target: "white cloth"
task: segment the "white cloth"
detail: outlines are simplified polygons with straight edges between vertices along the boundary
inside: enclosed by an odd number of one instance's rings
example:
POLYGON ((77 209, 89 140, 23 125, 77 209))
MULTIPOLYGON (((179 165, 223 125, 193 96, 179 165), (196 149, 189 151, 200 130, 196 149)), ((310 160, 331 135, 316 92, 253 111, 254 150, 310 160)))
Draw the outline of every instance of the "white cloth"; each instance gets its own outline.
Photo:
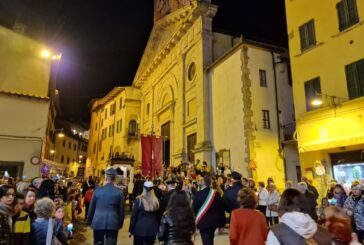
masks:
POLYGON ((265 188, 262 188, 259 193, 259 201, 258 205, 263 206, 267 206, 268 192, 265 188))
MULTIPOLYGON (((267 206, 275 204, 276 205, 278 205, 280 196, 279 197, 279 193, 277 191, 273 191, 275 192, 268 193, 268 197, 266 202, 267 204, 267 206)), ((268 209, 268 206, 266 212, 266 217, 278 217, 278 213, 276 211, 272 211, 268 209)))
MULTIPOLYGON (((298 212, 288 212, 290 213, 285 213, 281 218, 281 223, 285 224, 302 237, 306 239, 313 237, 314 235, 317 231, 317 225, 313 219, 307 214, 302 213, 298 212)), ((269 245, 278 245, 280 244, 278 240, 272 231, 269 231, 266 244, 269 245)))

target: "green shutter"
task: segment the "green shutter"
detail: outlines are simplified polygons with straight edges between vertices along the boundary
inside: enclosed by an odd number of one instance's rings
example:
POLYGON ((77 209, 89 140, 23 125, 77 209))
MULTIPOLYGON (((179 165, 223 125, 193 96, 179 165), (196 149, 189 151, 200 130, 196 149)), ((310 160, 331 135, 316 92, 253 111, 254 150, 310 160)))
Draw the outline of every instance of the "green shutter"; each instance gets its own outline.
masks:
POLYGON ((308 40, 308 46, 311 46, 316 44, 315 28, 314 24, 314 20, 312 20, 307 23, 308 40))
POLYGON ((353 25, 354 24, 359 22, 358 12, 357 9, 356 0, 347 0, 348 13, 349 17, 349 26, 353 25))
POLYGON ((349 99, 355 99, 355 98, 359 97, 359 87, 358 80, 355 63, 353 63, 345 66, 346 72, 347 85, 348 87, 349 99))
POLYGON ((342 1, 338 3, 337 3, 336 7, 337 9, 339 24, 339 30, 341 31, 347 28, 347 23, 345 11, 345 3, 346 2, 342 1))
POLYGON ((308 46, 306 40, 307 40, 306 38, 305 25, 303 25, 299 27, 300 36, 301 46, 301 51, 305 50, 307 47, 308 46))
POLYGON ((356 68, 358 76, 359 83, 358 84, 358 85, 360 89, 360 96, 364 96, 364 59, 362 59, 357 62, 356 63, 356 68))

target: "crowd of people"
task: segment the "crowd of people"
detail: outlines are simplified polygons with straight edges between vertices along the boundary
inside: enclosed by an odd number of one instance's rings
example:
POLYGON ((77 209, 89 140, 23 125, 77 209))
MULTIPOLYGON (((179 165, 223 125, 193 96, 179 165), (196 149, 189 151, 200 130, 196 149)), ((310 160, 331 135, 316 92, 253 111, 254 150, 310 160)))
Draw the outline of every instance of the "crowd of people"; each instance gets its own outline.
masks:
POLYGON ((73 234, 73 224, 84 210, 84 222, 92 227, 94 234, 94 244, 117 244, 118 232, 124 224, 126 199, 131 203, 131 214, 129 228, 129 234, 135 245, 150 245, 160 242, 167 245, 186 245, 195 244, 196 234, 199 233, 203 245, 214 244, 215 233, 228 232, 230 244, 234 245, 318 244, 353 245, 362 243, 364 232, 364 201, 362 184, 358 181, 353 181, 350 190, 346 190, 341 184, 331 181, 326 195, 320 198, 317 190, 307 178, 295 185, 288 180, 284 190, 278 190, 273 178, 268 178, 267 182, 260 181, 256 183, 253 179, 244 177, 220 163, 217 167, 216 174, 213 174, 207 163, 198 161, 195 165, 182 163, 177 167, 168 169, 161 178, 152 178, 137 173, 134 178, 132 194, 122 190, 115 181, 120 172, 110 167, 102 178, 89 177, 85 180, 76 178, 65 180, 51 178, 46 174, 41 181, 25 182, 9 178, 0 188, 0 245, 19 244, 68 244, 73 234))

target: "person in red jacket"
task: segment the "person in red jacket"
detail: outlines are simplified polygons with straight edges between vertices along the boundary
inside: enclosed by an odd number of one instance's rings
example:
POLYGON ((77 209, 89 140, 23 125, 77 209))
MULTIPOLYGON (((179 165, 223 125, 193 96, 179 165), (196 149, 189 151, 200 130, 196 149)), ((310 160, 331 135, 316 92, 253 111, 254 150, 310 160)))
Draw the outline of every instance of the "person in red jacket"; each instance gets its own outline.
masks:
POLYGON ((89 188, 85 194, 84 200, 85 212, 85 220, 86 222, 87 218, 89 207, 90 204, 93 196, 95 186, 94 185, 90 185, 89 188))
POLYGON ((256 210, 258 200, 255 192, 249 188, 242 188, 238 193, 238 200, 240 204, 240 208, 233 211, 231 215, 230 227, 230 231, 229 236, 231 245, 264 245, 267 238, 268 231, 265 216, 260 211, 256 210))

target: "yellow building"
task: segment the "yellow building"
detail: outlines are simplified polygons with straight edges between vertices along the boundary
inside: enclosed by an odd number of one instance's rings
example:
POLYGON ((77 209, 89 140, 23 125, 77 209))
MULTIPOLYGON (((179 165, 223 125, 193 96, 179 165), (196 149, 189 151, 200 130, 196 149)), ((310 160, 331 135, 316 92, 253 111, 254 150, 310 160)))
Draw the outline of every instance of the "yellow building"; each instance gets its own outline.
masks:
POLYGON ((140 146, 139 133, 141 102, 141 95, 138 89, 131 87, 116 87, 104 97, 91 102, 91 115, 90 132, 88 150, 87 168, 86 175, 95 175, 99 176, 103 174, 111 160, 120 156, 121 157, 135 160, 135 165, 140 165, 140 146))
POLYGON ((54 104, 55 88, 55 81, 52 76, 52 68, 58 64, 59 56, 52 58, 56 52, 52 51, 46 46, 27 37, 21 34, 0 26, 0 113, 1 117, 0 122, 0 176, 7 170, 12 177, 20 177, 24 176, 31 178, 40 176, 40 172, 42 161, 45 157, 45 150, 50 148, 49 137, 49 132, 52 131, 53 120, 55 116, 54 104))
MULTIPOLYGON (((290 56, 292 71, 295 111, 297 123, 297 136, 302 174, 313 177, 318 181, 323 181, 323 178, 319 178, 320 170, 319 166, 323 166, 329 175, 348 185, 354 179, 363 178, 364 168, 364 54, 364 21, 364 2, 359 0, 314 1, 316 0, 294 1, 286 0, 286 9, 290 56)), ((321 185, 323 191, 325 185, 321 185)))

